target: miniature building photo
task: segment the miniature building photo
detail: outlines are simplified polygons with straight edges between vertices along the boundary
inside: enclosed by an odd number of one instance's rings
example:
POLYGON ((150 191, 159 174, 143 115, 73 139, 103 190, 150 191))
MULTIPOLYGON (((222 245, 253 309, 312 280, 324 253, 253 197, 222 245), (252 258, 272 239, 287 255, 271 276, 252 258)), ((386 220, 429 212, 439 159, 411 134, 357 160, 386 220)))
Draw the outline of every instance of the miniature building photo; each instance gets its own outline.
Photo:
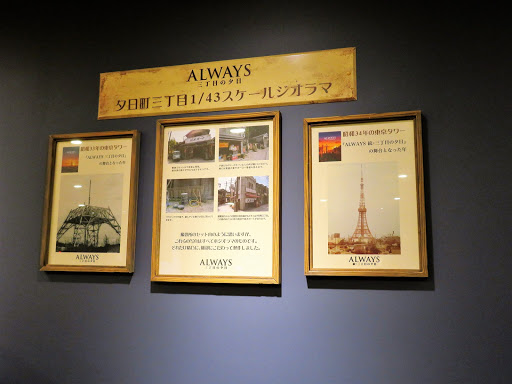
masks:
POLYGON ((269 125, 242 127, 230 128, 221 128, 219 131, 219 161, 255 160, 269 160, 269 125))
POLYGON ((240 176, 236 177, 220 177, 218 180, 218 211, 229 213, 243 211, 247 212, 256 211, 268 211, 269 195, 269 189, 268 184, 269 180, 268 176, 240 176))
POLYGON ((215 156, 215 129, 195 129, 193 130, 170 130, 168 134, 168 163, 209 162, 214 160, 215 156))
POLYGON ((196 178, 192 179, 167 179, 166 213, 172 213, 183 212, 187 213, 198 212, 213 212, 214 200, 214 178, 196 178))

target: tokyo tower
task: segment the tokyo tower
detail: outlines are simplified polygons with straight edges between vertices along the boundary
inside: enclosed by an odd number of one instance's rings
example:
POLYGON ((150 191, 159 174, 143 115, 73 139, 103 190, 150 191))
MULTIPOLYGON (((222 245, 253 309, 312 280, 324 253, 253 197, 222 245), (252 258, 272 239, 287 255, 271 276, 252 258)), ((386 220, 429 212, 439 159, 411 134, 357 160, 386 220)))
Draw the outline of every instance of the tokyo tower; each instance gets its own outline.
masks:
POLYGON ((364 183, 362 165, 361 166, 361 171, 360 194, 360 199, 358 211, 358 220, 357 225, 353 234, 349 241, 356 243, 369 243, 374 238, 368 226, 366 212, 367 214, 367 210, 365 206, 364 187, 364 183))

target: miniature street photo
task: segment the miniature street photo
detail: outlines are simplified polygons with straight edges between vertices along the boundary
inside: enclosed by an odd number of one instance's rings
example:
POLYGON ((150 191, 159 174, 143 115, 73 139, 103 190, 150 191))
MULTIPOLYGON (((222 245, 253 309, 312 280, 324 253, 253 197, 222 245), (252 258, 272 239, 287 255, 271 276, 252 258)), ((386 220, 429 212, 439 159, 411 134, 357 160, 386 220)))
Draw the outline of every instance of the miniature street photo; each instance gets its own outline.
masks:
POLYGON ((215 129, 195 129, 193 130, 169 130, 167 139, 168 141, 168 163, 188 163, 211 162, 215 159, 215 129))
POLYGON ((232 128, 219 128, 219 161, 262 160, 269 160, 269 125, 263 125, 261 126, 240 127, 232 128))
POLYGON ((166 213, 178 213, 182 212, 186 213, 213 212, 214 208, 214 178, 195 178, 193 179, 167 179, 167 185, 166 208, 166 213))
POLYGON ((237 176, 233 177, 218 177, 218 211, 230 213, 243 211, 245 212, 268 211, 269 201, 269 176, 237 176))
POLYGON ((400 235, 400 212, 399 179, 405 175, 400 175, 397 170, 397 163, 391 162, 380 162, 378 163, 352 164, 339 164, 329 169, 329 177, 333 182, 329 182, 328 201, 323 202, 328 204, 328 254, 401 254, 400 235))
POLYGON ((56 252, 63 252, 120 253, 122 202, 123 174, 99 174, 97 175, 66 175, 61 178, 60 197, 58 211, 58 219, 59 227, 56 238, 56 252))

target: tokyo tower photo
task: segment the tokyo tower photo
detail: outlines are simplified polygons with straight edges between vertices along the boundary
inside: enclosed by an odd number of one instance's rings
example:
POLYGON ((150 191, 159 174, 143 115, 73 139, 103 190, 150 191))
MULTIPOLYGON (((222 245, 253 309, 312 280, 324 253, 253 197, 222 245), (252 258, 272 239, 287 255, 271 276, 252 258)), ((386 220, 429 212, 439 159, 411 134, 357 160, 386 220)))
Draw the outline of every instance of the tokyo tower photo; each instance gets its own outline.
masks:
POLYGON ((350 239, 354 243, 368 243, 374 239, 374 238, 368 226, 367 215, 367 210, 365 205, 364 186, 363 169, 361 164, 361 173, 360 192, 360 196, 358 212, 358 221, 355 229, 353 234, 350 239))

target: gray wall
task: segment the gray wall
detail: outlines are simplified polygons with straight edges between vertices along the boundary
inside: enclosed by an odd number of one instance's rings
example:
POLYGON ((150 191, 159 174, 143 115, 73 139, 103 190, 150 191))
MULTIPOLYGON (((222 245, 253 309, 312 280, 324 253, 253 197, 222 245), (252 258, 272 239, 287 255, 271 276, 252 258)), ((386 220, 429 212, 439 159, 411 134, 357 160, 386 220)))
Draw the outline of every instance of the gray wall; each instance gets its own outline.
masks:
POLYGON ((367 4, 349 9, 316 1, 304 6, 292 2, 281 8, 275 3, 202 4, 180 12, 162 9, 160 4, 136 4, 114 17, 99 11, 70 13, 63 19, 38 10, 24 10, 24 17, 5 13, 0 28, 0 259, 0 383, 7 383, 423 383, 511 383, 511 213, 510 114, 510 45, 499 9, 469 12, 434 7, 376 8, 367 4), (155 128, 157 117, 97 121, 99 73, 105 72, 318 50, 356 46, 358 101, 271 108, 282 112, 282 285, 278 287, 221 286, 194 284, 151 284, 150 275, 155 128), (430 277, 426 279, 328 278, 308 279, 303 276, 303 118, 400 111, 417 109, 423 112, 427 221, 430 277), (39 272, 38 268, 48 134, 60 133, 134 129, 142 131, 135 273, 131 276, 39 272), (140 10, 151 8, 153 15, 140 10))

